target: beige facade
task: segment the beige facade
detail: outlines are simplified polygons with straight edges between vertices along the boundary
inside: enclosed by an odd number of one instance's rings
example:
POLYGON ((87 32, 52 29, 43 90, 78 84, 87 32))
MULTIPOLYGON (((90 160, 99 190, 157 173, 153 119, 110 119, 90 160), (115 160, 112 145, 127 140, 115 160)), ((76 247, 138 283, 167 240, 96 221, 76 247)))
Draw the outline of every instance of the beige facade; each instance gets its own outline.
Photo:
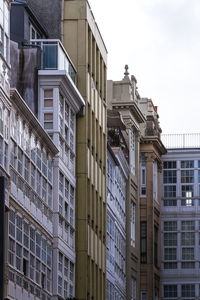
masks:
POLYGON ((140 220, 139 191, 139 148, 140 126, 145 120, 144 116, 138 106, 138 102, 140 98, 136 88, 136 80, 134 76, 131 76, 131 80, 129 77, 128 68, 127 65, 123 80, 119 81, 108 81, 108 107, 119 111, 126 126, 126 131, 127 135, 124 136, 125 139, 129 148, 129 159, 130 174, 128 180, 127 188, 126 211, 126 296, 128 300, 133 299, 139 299, 140 265, 140 220))
POLYGON ((166 150, 160 139, 161 130, 159 126, 157 110, 150 99, 141 99, 140 104, 141 109, 146 117, 146 123, 141 126, 140 157, 140 226, 140 243, 141 247, 140 250, 140 295, 141 299, 161 299, 161 173, 162 169, 161 156, 166 153, 166 150))
POLYGON ((77 164, 76 223, 76 277, 75 298, 81 300, 91 299, 100 300, 105 299, 105 283, 106 237, 106 139, 106 63, 107 52, 99 31, 87 1, 71 1, 65 0, 63 3, 63 43, 77 70, 78 80, 78 88, 86 103, 85 110, 85 116, 77 119, 77 164))

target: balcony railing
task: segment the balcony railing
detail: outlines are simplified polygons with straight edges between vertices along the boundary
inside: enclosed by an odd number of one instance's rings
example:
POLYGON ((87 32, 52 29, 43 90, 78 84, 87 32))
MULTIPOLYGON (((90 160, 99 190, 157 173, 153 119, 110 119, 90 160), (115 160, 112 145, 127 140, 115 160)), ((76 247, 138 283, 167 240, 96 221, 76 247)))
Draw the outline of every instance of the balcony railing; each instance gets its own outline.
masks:
POLYGON ((34 44, 39 47, 40 51, 41 51, 40 62, 40 66, 42 70, 66 70, 67 73, 70 77, 76 86, 77 82, 77 76, 75 68, 72 63, 64 47, 60 41, 61 40, 51 39, 35 39, 30 41, 32 42, 30 43, 34 44))
POLYGON ((166 148, 170 149, 185 148, 200 148, 200 133, 189 133, 187 134, 163 134, 161 135, 161 139, 166 148))

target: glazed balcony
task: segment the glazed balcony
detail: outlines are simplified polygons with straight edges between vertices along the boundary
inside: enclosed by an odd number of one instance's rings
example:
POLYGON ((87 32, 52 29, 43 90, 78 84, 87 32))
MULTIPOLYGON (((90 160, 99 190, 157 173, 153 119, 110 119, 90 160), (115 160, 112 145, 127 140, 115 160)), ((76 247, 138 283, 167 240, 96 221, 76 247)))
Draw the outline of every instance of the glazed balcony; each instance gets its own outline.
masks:
POLYGON ((76 86, 77 82, 77 77, 76 70, 60 40, 54 39, 38 39, 34 40, 31 40, 31 43, 40 49, 40 58, 39 56, 40 64, 40 69, 45 70, 66 70, 67 73, 74 83, 76 86))

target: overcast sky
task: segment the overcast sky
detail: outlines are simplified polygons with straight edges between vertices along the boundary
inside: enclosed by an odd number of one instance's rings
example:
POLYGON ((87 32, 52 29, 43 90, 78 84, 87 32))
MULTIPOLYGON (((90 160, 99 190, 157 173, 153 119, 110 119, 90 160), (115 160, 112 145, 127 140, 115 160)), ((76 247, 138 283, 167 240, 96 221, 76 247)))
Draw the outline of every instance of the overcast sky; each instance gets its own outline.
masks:
POLYGON ((140 96, 151 98, 158 107, 158 111, 160 118, 160 123, 163 133, 193 133, 200 132, 200 0, 89 0, 92 10, 108 51, 108 79, 119 80, 123 78, 124 69, 124 65, 128 63, 130 75, 134 74, 138 82, 138 89, 140 96))

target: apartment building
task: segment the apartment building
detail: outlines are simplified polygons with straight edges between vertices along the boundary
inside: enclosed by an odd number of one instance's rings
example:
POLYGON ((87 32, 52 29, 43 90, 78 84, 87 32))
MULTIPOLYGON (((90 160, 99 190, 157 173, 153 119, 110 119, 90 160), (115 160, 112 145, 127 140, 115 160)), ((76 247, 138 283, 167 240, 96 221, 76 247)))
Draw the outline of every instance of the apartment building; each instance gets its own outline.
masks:
POLYGON ((167 148, 167 154, 163 156, 162 201, 162 299, 199 299, 200 295, 199 276, 199 248, 200 242, 199 238, 200 196, 200 155, 199 134, 175 134, 173 135, 163 135, 162 139, 167 148))
POLYGON ((107 257, 106 272, 106 299, 109 300, 115 299, 119 300, 126 299, 126 224, 126 210, 127 188, 128 178, 130 171, 128 164, 128 155, 129 151, 123 136, 122 131, 125 133, 126 126, 122 121, 120 114, 117 110, 108 110, 107 114, 108 140, 107 167, 107 252, 106 259, 107 257))
POLYGON ((10 120, 7 124, 10 136, 8 153, 11 155, 8 157, 10 180, 9 198, 8 251, 6 291, 6 297, 9 299, 52 299, 52 280, 53 272, 52 263, 53 241, 53 158, 57 154, 58 150, 50 138, 16 90, 11 90, 11 100, 10 120))
POLYGON ((141 98, 139 102, 139 106, 146 119, 145 123, 141 124, 140 153, 140 234, 140 300, 153 299, 161 299, 161 250, 161 184, 162 164, 161 157, 167 152, 161 140, 161 129, 159 123, 159 116, 157 111, 157 107, 155 107, 151 99, 141 98))
MULTIPOLYGON (((83 117, 85 103, 76 86, 77 72, 64 47, 60 41, 47 39, 48 35, 38 17, 29 5, 24 1, 14 1, 12 5, 13 12, 11 15, 11 33, 13 40, 11 49, 13 58, 11 62, 12 68, 12 78, 11 82, 13 86, 19 89, 27 104, 35 115, 45 131, 51 142, 60 151, 54 158, 53 177, 52 181, 53 193, 52 199, 53 225, 51 235, 52 262, 51 287, 51 299, 63 299, 75 297, 75 265, 76 261, 75 246, 75 214, 76 176, 75 172, 76 168, 76 119, 79 112, 79 117, 83 117), (19 21, 19 15, 23 21, 17 32, 15 29, 19 21)), ((45 190, 45 182, 37 176, 38 181, 37 183, 38 189, 40 181, 43 198, 49 190, 45 190)), ((43 277, 39 277, 38 284, 43 284, 43 277)), ((27 298, 30 294, 30 285, 27 289, 28 293, 27 298)), ((46 295, 41 294, 42 299, 46 299, 46 295)), ((38 145, 38 151, 41 152, 41 145, 38 145)), ((27 266, 31 262, 27 260, 27 266)), ((49 286, 44 285, 46 287, 49 291, 49 286)), ((38 297, 35 290, 35 297, 38 297)))
POLYGON ((7 212, 9 205, 8 189, 9 187, 9 159, 8 155, 9 133, 9 117, 10 109, 11 105, 9 100, 10 86, 10 58, 9 54, 10 36, 10 24, 9 26, 10 18, 10 5, 11 1, 2 0, 0 3, 0 187, 1 191, 0 192, 1 196, 0 203, 0 235, 2 239, 0 243, 0 298, 3 299, 5 294, 5 288, 4 284, 5 276, 5 267, 6 254, 7 242, 6 235, 7 212))
POLYGON ((118 111, 121 115, 126 128, 123 137, 129 150, 127 154, 128 163, 130 170, 127 183, 126 204, 126 299, 139 299, 140 289, 140 213, 139 190, 140 179, 139 174, 139 165, 140 153, 139 149, 140 145, 140 124, 145 122, 145 118, 138 105, 140 98, 139 94, 136 88, 136 80, 134 76, 129 77, 128 68, 126 64, 125 69, 124 78, 119 81, 114 81, 108 80, 108 105, 109 109, 118 111))
POLYGON ((85 117, 77 119, 77 155, 76 159, 77 167, 76 176, 77 180, 76 199, 76 258, 77 262, 76 266, 76 291, 75 295, 77 299, 105 299, 106 270, 105 266, 106 260, 106 151, 107 147, 106 130, 106 83, 107 51, 88 2, 86 0, 80 1, 76 1, 60 0, 56 2, 47 0, 43 1, 29 0, 33 9, 37 12, 47 29, 50 38, 60 38, 70 57, 77 71, 77 86, 81 94, 85 101, 85 117), (52 15, 52 9, 56 12, 52 15))

